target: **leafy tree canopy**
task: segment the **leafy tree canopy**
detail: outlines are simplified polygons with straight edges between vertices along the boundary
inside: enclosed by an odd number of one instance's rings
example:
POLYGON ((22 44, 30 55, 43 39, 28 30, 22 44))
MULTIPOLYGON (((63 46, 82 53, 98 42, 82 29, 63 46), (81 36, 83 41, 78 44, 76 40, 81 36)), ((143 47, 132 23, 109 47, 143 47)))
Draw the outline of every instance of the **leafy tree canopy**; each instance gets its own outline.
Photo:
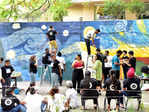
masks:
POLYGON ((57 21, 59 17, 61 21, 63 17, 67 15, 67 10, 71 4, 70 1, 71 0, 2 0, 2 2, 0 4, 0 18, 5 19, 9 21, 16 21, 20 19, 20 18, 22 19, 31 18, 29 17, 37 18, 37 17, 39 18, 42 14, 47 13, 50 15, 52 15, 54 20, 57 21))

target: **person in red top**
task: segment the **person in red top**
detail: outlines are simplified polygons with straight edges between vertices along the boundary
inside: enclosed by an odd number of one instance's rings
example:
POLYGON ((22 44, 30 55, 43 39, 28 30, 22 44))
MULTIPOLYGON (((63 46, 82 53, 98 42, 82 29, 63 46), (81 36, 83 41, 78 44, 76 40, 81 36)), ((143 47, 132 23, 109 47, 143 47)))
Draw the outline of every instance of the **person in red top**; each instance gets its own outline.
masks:
POLYGON ((84 77, 83 73, 84 63, 82 60, 82 58, 80 54, 78 54, 76 58, 72 64, 72 68, 74 69, 72 74, 72 78, 73 88, 76 89, 76 84, 77 86, 77 92, 80 93, 80 83, 81 81, 84 77))

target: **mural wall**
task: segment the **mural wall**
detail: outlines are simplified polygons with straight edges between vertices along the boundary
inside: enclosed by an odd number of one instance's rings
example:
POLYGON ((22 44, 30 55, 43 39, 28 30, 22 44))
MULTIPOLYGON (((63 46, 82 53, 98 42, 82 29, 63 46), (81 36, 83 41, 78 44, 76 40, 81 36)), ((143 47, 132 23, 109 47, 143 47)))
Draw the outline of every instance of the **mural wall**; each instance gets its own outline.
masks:
MULTIPOLYGON (((2 56, 6 58, 10 58, 12 63, 16 70, 22 72, 22 80, 29 80, 28 65, 29 67, 29 59, 31 55, 35 55, 38 56, 38 63, 40 67, 41 65, 41 58, 43 54, 44 50, 44 49, 48 47, 48 41, 46 37, 46 33, 51 25, 56 29, 58 33, 57 37, 57 41, 59 49, 63 54, 65 58, 67 66, 67 69, 64 75, 64 79, 71 79, 71 72, 72 74, 71 64, 77 54, 82 52, 86 52, 86 48, 83 37, 84 37, 89 30, 98 28, 101 30, 101 34, 96 35, 95 43, 96 41, 96 47, 100 48, 104 51, 105 50, 110 50, 111 52, 111 56, 112 54, 113 56, 117 49, 134 50, 136 55, 134 56, 139 57, 144 59, 149 57, 149 33, 148 35, 149 27, 149 20, 140 20, 134 21, 119 20, 115 21, 107 21, 85 22, 64 22, 58 23, 60 22, 50 23, 51 22, 46 23, 42 22, 38 23, 18 23, 20 24, 12 23, 0 23, 0 56, 2 56)), ((96 48, 92 47, 92 54, 95 54, 95 49, 96 48)))

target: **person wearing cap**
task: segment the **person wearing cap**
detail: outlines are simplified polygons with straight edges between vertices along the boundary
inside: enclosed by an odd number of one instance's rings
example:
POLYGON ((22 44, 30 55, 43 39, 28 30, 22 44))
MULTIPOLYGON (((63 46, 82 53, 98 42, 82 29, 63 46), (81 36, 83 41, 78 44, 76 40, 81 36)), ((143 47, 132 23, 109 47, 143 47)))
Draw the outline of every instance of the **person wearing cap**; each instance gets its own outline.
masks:
POLYGON ((53 46, 56 50, 57 52, 57 48, 56 37, 57 33, 56 30, 53 29, 53 26, 50 26, 50 28, 48 32, 46 33, 49 40, 49 43, 50 51, 52 51, 53 46))
POLYGON ((140 82, 141 82, 139 78, 136 76, 135 75, 135 70, 132 66, 128 71, 127 74, 127 78, 125 81, 124 79, 123 86, 124 95, 129 96, 134 96, 139 95, 141 91, 140 90, 140 82))
POLYGON ((77 108, 79 105, 79 101, 78 97, 77 92, 73 87, 72 81, 66 81, 66 85, 67 89, 65 93, 66 97, 66 104, 68 108, 77 108))
POLYGON ((91 53, 90 46, 90 38, 92 41, 92 43, 95 47, 94 41, 94 37, 95 39, 96 34, 100 33, 100 29, 95 29, 97 30, 92 30, 88 31, 85 37, 84 37, 87 48, 88 55, 92 54, 91 53))
POLYGON ((81 99, 82 109, 85 109, 85 100, 92 99, 93 99, 94 105, 94 109, 97 109, 98 105, 98 100, 99 92, 97 91, 99 91, 101 86, 101 82, 96 80, 97 79, 91 78, 91 72, 89 71, 85 71, 85 77, 81 82, 81 84, 80 89, 81 87, 80 95, 81 93, 81 99))
POLYGON ((6 96, 4 97, 2 97, 1 101, 1 105, 0 112, 17 112, 21 111, 22 112, 26 112, 26 108, 27 109, 24 105, 25 105, 25 102, 21 102, 15 95, 14 97, 14 93, 15 87, 10 87, 6 92, 6 96))
POLYGON ((11 83, 11 75, 14 70, 15 69, 11 66, 10 61, 11 60, 5 60, 5 64, 1 69, 1 73, 2 73, 0 78, 2 86, 2 96, 5 96, 5 90, 10 87, 11 83))

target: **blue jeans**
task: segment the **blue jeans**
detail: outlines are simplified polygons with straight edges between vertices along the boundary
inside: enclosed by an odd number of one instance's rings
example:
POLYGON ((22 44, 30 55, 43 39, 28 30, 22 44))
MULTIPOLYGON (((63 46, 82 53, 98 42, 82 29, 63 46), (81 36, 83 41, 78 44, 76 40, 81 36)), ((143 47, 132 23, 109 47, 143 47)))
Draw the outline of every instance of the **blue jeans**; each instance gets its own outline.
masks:
POLYGON ((6 80, 5 78, 5 83, 1 82, 2 86, 2 96, 5 96, 6 89, 10 87, 11 83, 11 78, 7 78, 6 80))
POLYGON ((52 87, 58 86, 59 84, 59 78, 58 74, 54 73, 51 73, 51 83, 52 87))
POLYGON ((35 82, 36 74, 37 73, 32 73, 31 71, 30 75, 31 79, 31 83, 35 82))
POLYGON ((22 112, 26 112, 27 108, 26 110, 26 107, 20 104, 19 105, 12 109, 13 110, 7 111, 3 111, 1 105, 0 108, 0 112, 17 112, 21 111, 22 112))
POLYGON ((41 107, 40 105, 41 111, 41 112, 45 112, 47 107, 47 104, 46 104, 42 102, 41 107))

